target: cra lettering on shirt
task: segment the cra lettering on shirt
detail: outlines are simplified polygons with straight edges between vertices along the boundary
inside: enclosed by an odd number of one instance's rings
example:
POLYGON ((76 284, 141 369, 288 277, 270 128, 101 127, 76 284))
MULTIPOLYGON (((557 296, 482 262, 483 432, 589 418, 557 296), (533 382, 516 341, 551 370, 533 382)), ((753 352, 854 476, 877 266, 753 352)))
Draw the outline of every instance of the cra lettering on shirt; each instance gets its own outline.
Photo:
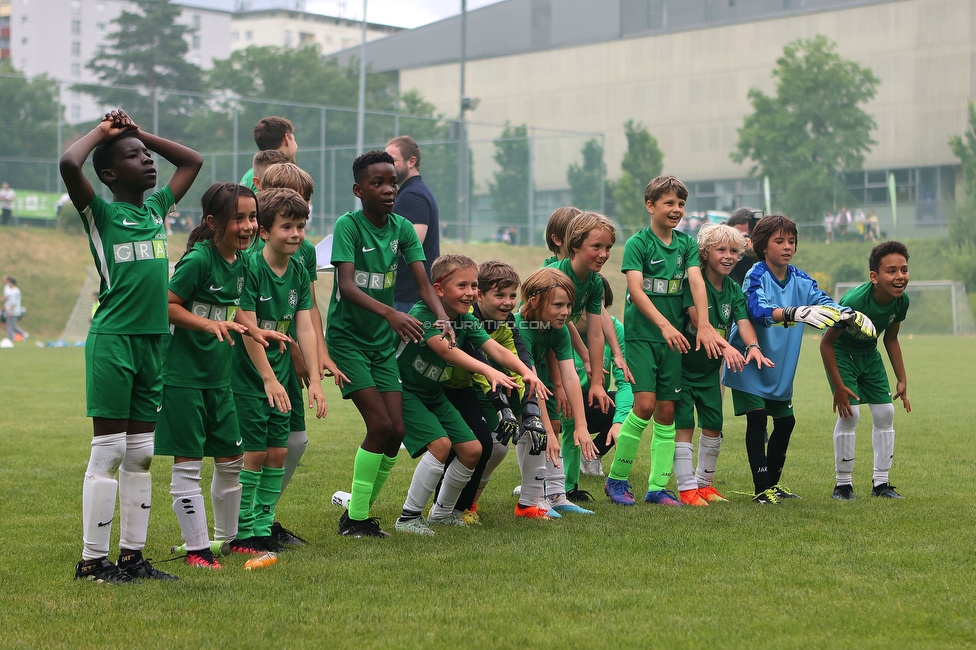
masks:
POLYGON ((425 361, 418 355, 411 363, 411 367, 419 374, 426 379, 441 383, 449 381, 452 375, 454 367, 450 365, 443 367, 425 361))
POLYGON ((115 263, 122 263, 160 259, 168 259, 167 242, 164 235, 157 235, 155 239, 149 240, 118 243, 113 245, 113 252, 115 263))
POLYGON ((372 273, 356 269, 354 272, 354 280, 356 285, 362 289, 367 290, 376 290, 381 291, 392 287, 395 281, 396 263, 385 273, 372 273))
POLYGON ((681 294, 683 289, 683 283, 686 276, 684 265, 685 260, 683 255, 679 254, 676 258, 674 264, 675 271, 671 279, 644 276, 642 286, 644 293, 650 295, 672 295, 681 294))
POLYGON ((218 321, 233 321, 238 309, 237 305, 210 304, 198 301, 194 301, 191 305, 190 311, 195 315, 209 320, 218 321))

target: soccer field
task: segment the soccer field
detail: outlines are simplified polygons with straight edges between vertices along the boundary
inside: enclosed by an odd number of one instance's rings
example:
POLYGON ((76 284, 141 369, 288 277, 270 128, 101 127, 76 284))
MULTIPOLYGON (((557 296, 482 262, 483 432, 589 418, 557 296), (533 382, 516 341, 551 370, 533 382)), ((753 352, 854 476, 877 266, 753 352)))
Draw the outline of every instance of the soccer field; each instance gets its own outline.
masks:
MULTIPOLYGON (((966 647, 976 643, 976 580, 973 569, 974 504, 965 492, 974 485, 972 442, 976 339, 920 336, 903 340, 913 412, 907 415, 897 404, 895 460, 891 476, 905 500, 892 501, 870 498, 870 417, 865 409, 859 431, 854 503, 829 498, 834 483, 830 399, 814 337, 806 336, 794 402, 798 420, 782 482, 804 497, 778 506, 758 506, 735 491, 752 491, 743 441, 744 420, 730 416, 730 398, 716 486, 733 501, 704 508, 616 507, 605 500, 600 480, 584 476, 582 487, 596 495, 595 514, 548 522, 515 520, 511 490, 518 481, 514 454, 501 465, 480 504, 484 525, 466 529, 439 529, 433 538, 395 534, 387 539, 345 539, 335 533, 340 510, 329 502, 334 490, 349 490, 354 452, 364 432, 356 409, 329 386, 330 413, 324 421, 310 420, 308 453, 277 510, 283 523, 310 541, 308 546, 282 554, 276 566, 245 573, 242 557, 222 558, 223 571, 206 572, 175 561, 159 567, 180 576, 179 582, 108 586, 72 580, 81 547, 81 486, 92 433, 84 412, 84 350, 23 347, 1 351, 3 407, 0 412, 0 492, 3 496, 5 560, 0 567, 1 647, 226 647, 584 648, 591 647, 966 647)), ((181 541, 169 494, 171 458, 157 458, 153 466, 155 496, 146 554, 157 562, 170 558, 169 547, 181 541)), ((399 512, 415 463, 403 453, 374 511, 388 530, 399 512)), ((636 493, 648 474, 648 440, 644 441, 632 476, 636 493)), ((111 556, 117 554, 117 519, 111 556)))

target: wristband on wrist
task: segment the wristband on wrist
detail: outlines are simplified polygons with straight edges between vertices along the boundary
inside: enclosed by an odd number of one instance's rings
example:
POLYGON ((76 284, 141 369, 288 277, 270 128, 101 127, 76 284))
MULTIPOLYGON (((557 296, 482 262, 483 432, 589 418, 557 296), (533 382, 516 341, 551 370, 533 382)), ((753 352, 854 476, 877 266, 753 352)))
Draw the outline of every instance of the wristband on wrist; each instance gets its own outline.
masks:
POLYGON ((758 343, 751 343, 746 346, 744 350, 744 354, 748 354, 750 350, 754 348, 761 351, 761 349, 758 343))

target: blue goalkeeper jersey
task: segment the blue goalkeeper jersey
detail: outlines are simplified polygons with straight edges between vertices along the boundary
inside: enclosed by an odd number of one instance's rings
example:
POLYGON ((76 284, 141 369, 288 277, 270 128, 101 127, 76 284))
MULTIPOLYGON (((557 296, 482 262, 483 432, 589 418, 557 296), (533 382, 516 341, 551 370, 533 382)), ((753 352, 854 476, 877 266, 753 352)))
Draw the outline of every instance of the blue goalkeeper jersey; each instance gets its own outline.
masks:
MULTIPOLYGON (((746 275, 743 286, 749 318, 755 328, 759 344, 765 356, 775 363, 775 368, 757 369, 755 364, 749 364, 740 372, 731 372, 723 365, 723 383, 730 388, 777 401, 786 401, 792 398, 793 384, 803 337, 803 325, 798 323, 786 326, 782 323, 773 323, 772 316, 774 309, 794 306, 827 305, 840 308, 829 295, 819 289, 815 280, 792 265, 788 266, 786 279, 781 283, 772 273, 764 261, 755 264, 746 275)), ((738 326, 733 326, 730 343, 743 354, 745 346, 738 331, 738 326)))

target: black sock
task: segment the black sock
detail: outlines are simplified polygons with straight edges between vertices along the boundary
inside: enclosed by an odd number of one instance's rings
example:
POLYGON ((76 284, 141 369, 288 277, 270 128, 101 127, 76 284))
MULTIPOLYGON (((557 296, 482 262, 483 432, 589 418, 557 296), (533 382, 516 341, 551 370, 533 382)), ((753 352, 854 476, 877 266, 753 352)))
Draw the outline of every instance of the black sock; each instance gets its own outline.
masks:
POLYGON ((771 485, 769 477, 768 464, 765 444, 767 415, 764 408, 746 413, 747 425, 745 439, 748 457, 753 477, 756 495, 768 489, 771 485))
POLYGON ((785 417, 773 419, 773 429, 769 441, 767 452, 767 460, 769 467, 769 480, 771 486, 779 483, 785 463, 787 450, 792 432, 795 426, 795 419, 793 415, 785 417))

